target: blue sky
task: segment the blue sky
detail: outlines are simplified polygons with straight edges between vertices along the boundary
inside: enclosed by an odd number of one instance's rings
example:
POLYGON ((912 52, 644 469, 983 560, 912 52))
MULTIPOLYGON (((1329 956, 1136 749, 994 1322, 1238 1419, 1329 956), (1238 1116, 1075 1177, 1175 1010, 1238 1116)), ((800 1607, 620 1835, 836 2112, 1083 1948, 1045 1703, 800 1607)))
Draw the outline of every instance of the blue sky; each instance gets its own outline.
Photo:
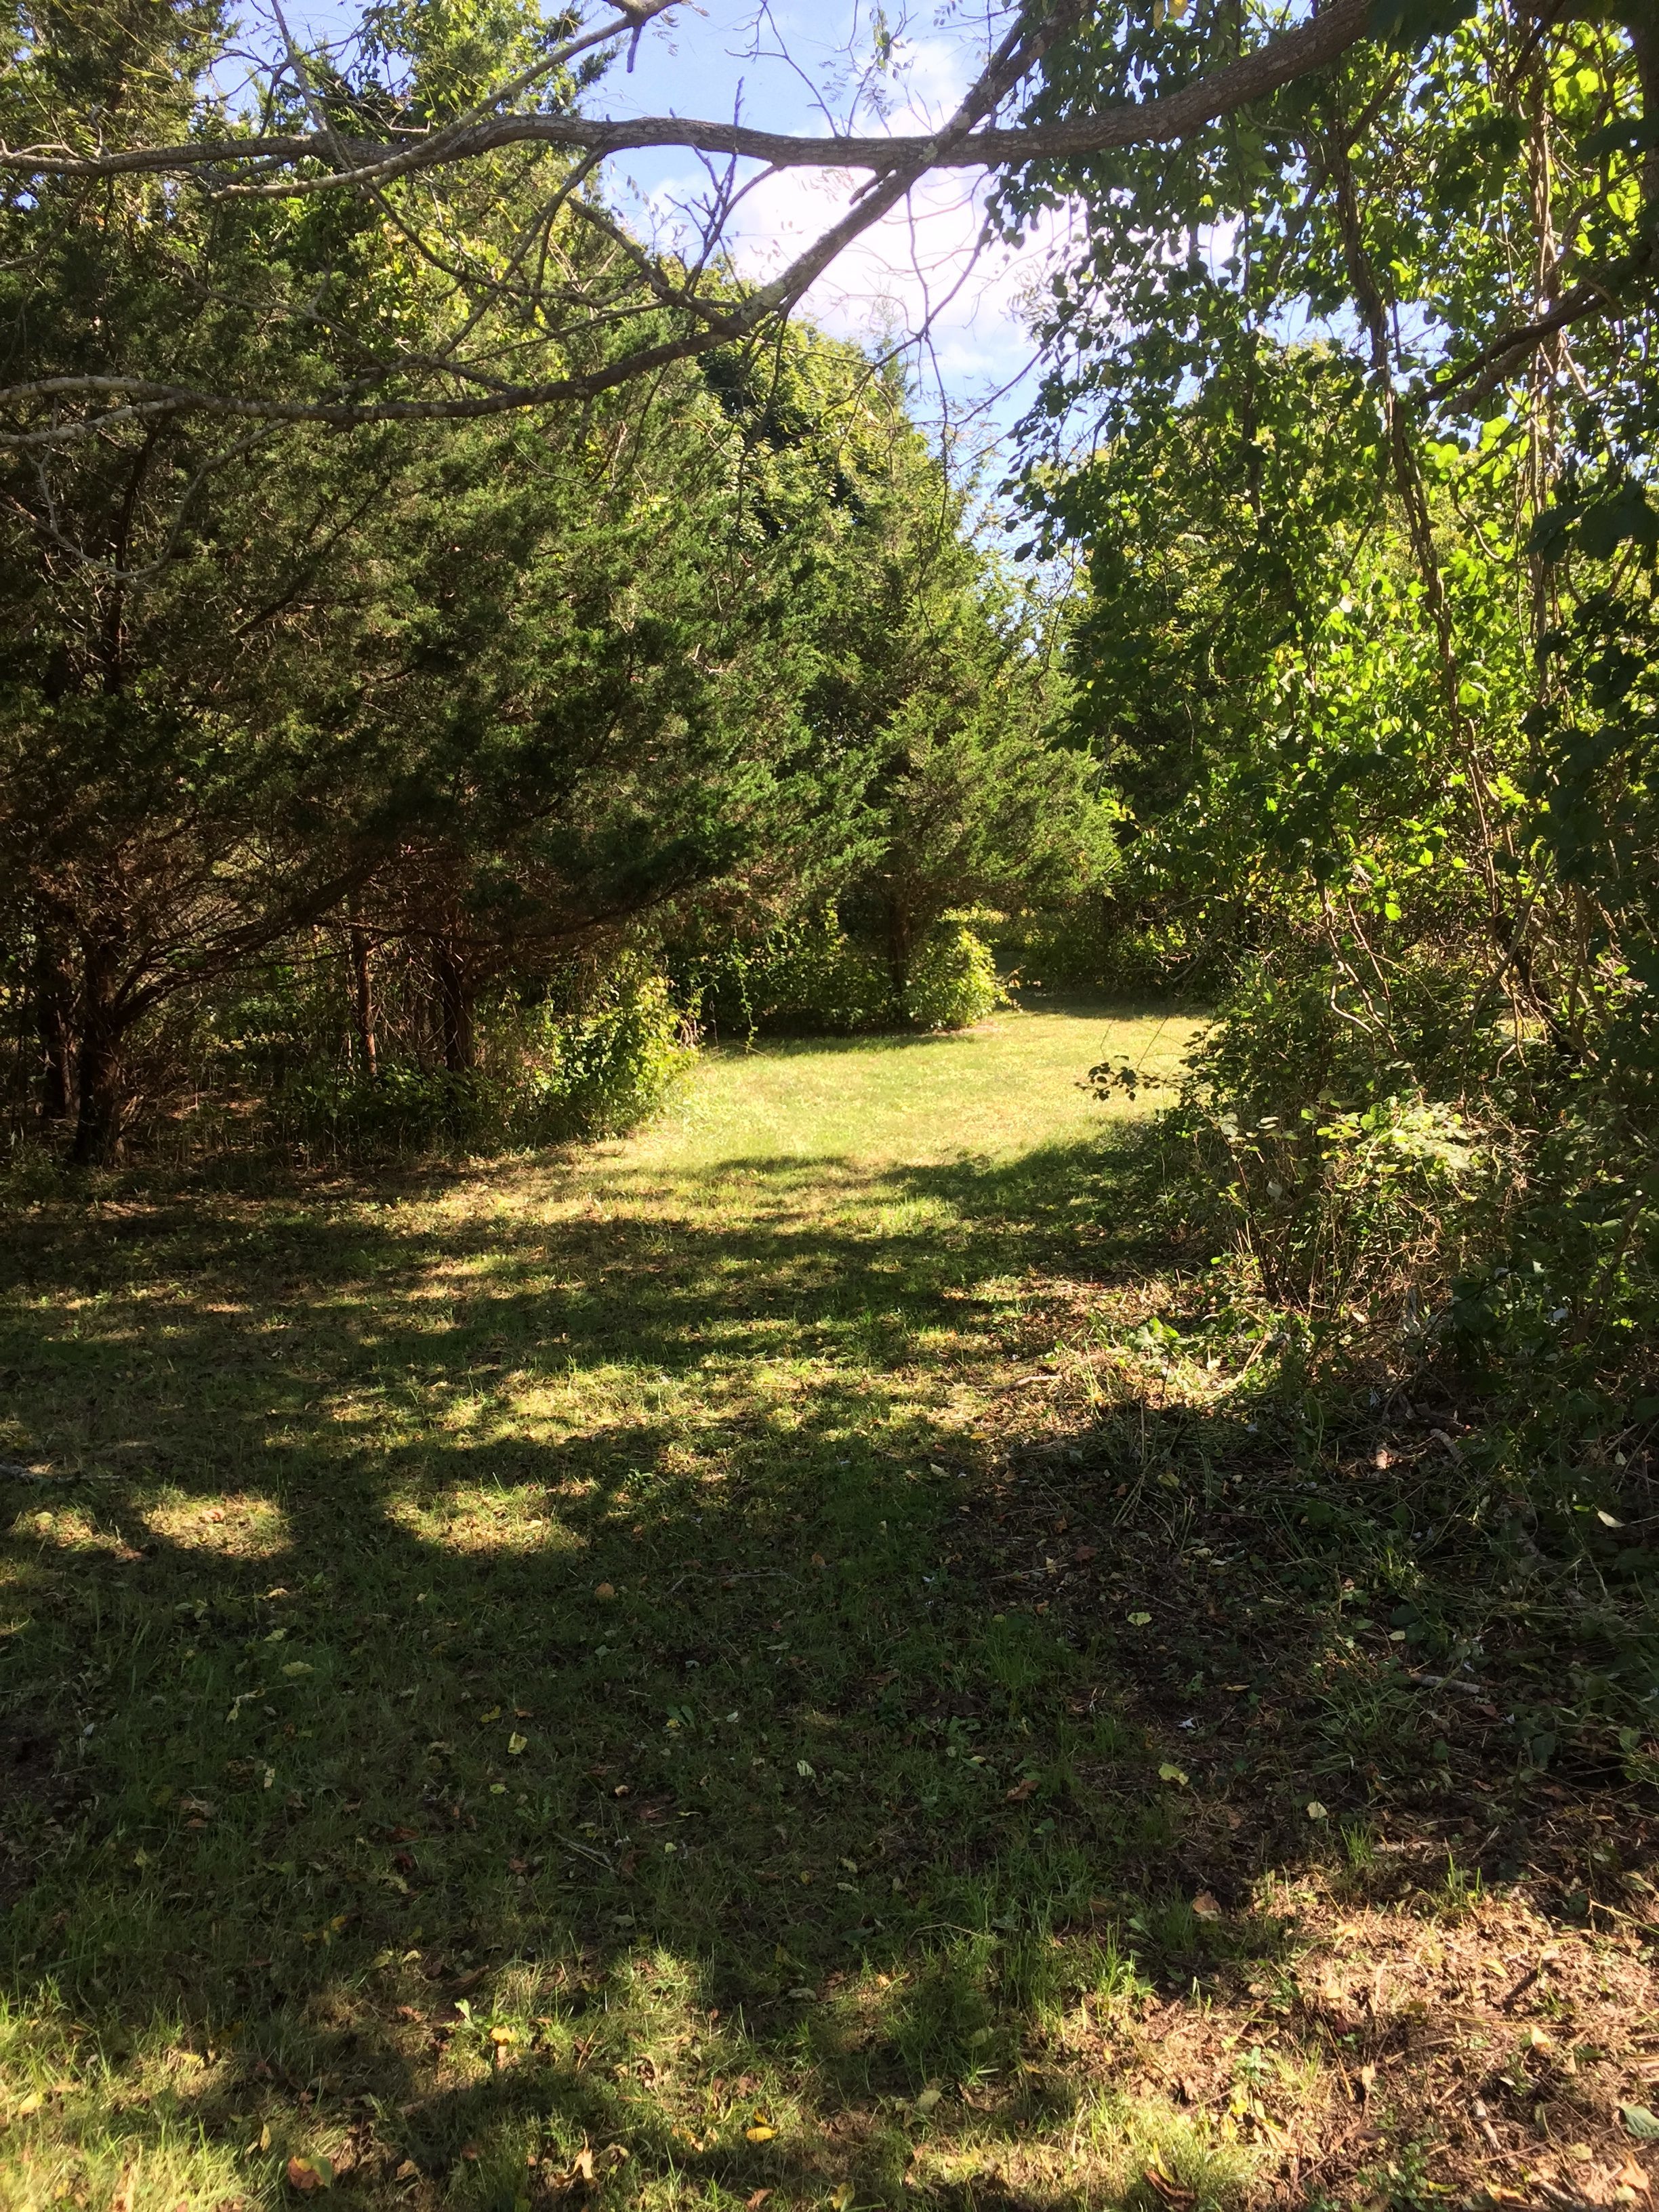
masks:
MULTIPOLYGON (((985 179, 953 173, 931 179, 849 251, 809 295, 805 312, 835 334, 873 345, 927 337, 910 349, 917 414, 933 426, 950 416, 966 456, 1005 434, 1028 403, 1031 354, 1020 303, 1064 229, 1057 224, 1016 256, 999 246, 977 255, 985 179)), ((664 113, 731 118, 817 136, 852 124, 858 104, 848 55, 867 61, 872 47, 871 0, 686 0, 643 32, 630 74, 618 63, 588 98, 592 112, 621 116, 664 113)), ((895 33, 894 66, 880 86, 889 128, 901 131, 927 128, 950 112, 975 73, 986 46, 986 25, 954 0, 920 0, 923 12, 907 21, 902 0, 885 0, 887 23, 895 33)), ((755 276, 771 274, 838 216, 861 179, 842 173, 798 170, 761 184, 741 207, 730 239, 741 269, 755 276)), ((668 149, 624 157, 606 170, 611 200, 639 231, 672 227, 708 184, 695 155, 668 149)), ((294 0, 284 10, 295 34, 329 40, 349 32, 358 17, 353 0, 294 0)), ((855 115, 860 130, 882 127, 866 103, 855 115)), ((251 29, 265 13, 270 0, 252 0, 251 29)))
MULTIPOLYGON (((1013 257, 1000 246, 975 255, 982 222, 983 179, 951 173, 931 180, 845 255, 808 297, 807 312, 836 334, 873 343, 927 331, 927 343, 913 355, 921 411, 970 416, 969 435, 1006 428, 1024 406, 1030 382, 987 408, 988 397, 1020 375, 1032 356, 1020 304, 1061 233, 1057 226, 1013 257)), ((643 34, 632 76, 616 70, 591 100, 595 111, 620 115, 672 112, 728 119, 739 100, 744 120, 817 135, 852 121, 848 47, 867 56, 872 27, 860 0, 777 0, 759 17, 753 0, 708 0, 700 10, 685 4, 643 34)), ((895 70, 883 84, 892 130, 925 129, 949 112, 974 74, 984 49, 984 26, 947 7, 897 24, 891 7, 887 19, 897 30, 895 70)), ((839 214, 859 180, 830 173, 793 172, 761 185, 739 212, 735 245, 740 263, 753 274, 769 274, 839 214)), ((612 185, 637 222, 666 219, 705 184, 695 158, 672 151, 631 158, 613 171, 612 185)), ((866 108, 859 127, 873 127, 866 108)))

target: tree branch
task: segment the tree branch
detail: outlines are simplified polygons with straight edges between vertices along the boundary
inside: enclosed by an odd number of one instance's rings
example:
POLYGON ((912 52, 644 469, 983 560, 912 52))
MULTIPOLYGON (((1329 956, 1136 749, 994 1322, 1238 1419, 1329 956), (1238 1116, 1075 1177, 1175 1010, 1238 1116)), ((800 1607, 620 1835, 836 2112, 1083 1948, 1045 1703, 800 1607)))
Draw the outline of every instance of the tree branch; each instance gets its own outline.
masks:
MULTIPOLYGON (((613 152, 672 145, 786 167, 871 171, 845 212, 770 283, 703 300, 696 279, 653 264, 595 210, 581 212, 624 248, 644 290, 634 307, 686 318, 686 327, 651 337, 595 366, 538 380, 487 380, 452 351, 440 360, 403 358, 334 390, 308 397, 207 390, 183 382, 93 372, 40 377, 0 390, 11 424, 0 434, 0 452, 46 451, 180 415, 342 428, 382 422, 478 419, 555 404, 585 401, 722 344, 745 342, 793 308, 838 256, 932 171, 1066 161, 1145 143, 1177 139, 1332 62, 1369 34, 1372 0, 1335 0, 1245 56, 1163 95, 1048 124, 995 127, 991 119, 1084 15, 1090 0, 1039 0, 1011 27, 948 122, 929 135, 803 137, 669 117, 616 122, 569 115, 501 114, 499 105, 551 65, 546 59, 501 86, 449 126, 380 145, 351 141, 324 114, 314 132, 79 155, 61 148, 0 151, 0 172, 36 189, 46 179, 175 173, 189 174, 210 198, 287 198, 347 189, 376 198, 391 180, 467 161, 513 147, 558 149, 576 154, 579 175, 613 152), (448 381, 436 389, 390 388, 397 374, 448 381)), ((662 14, 675 0, 606 0, 625 23, 662 14)), ((560 50, 573 52, 599 35, 590 32, 560 50)), ((594 316, 588 336, 611 317, 594 316)))
POLYGON ((124 376, 73 374, 40 379, 0 392, 0 406, 105 397, 118 403, 91 416, 0 435, 0 451, 60 447, 126 425, 185 412, 285 423, 321 422, 337 428, 391 421, 477 419, 560 401, 591 398, 673 362, 749 337, 776 314, 787 313, 852 239, 882 219, 939 157, 946 157, 1037 62, 1054 38, 1073 23, 1085 0, 1065 0, 1047 21, 1016 27, 1005 38, 951 118, 937 134, 915 143, 908 163, 866 188, 852 208, 776 277, 682 336, 627 351, 599 368, 538 383, 503 386, 489 392, 422 398, 287 400, 253 395, 222 393, 124 376))
MULTIPOLYGON (((1616 312, 1621 303, 1614 281, 1615 272, 1610 270, 1605 281, 1589 280, 1574 288, 1544 317, 1498 335, 1470 360, 1430 384, 1427 397, 1437 408, 1471 383, 1474 386, 1462 403, 1469 409, 1483 404, 1549 337, 1585 319, 1616 312)), ((1615 273, 1626 277, 1651 265, 1654 250, 1648 246, 1630 257, 1615 273)))
MULTIPOLYGON (((284 197, 361 187, 519 145, 538 145, 600 155, 672 147, 763 161, 774 167, 868 170, 884 177, 901 171, 1017 166, 1036 161, 1062 161, 1180 138, 1338 59, 1370 33, 1371 0, 1334 0, 1307 21, 1275 36, 1231 64, 1163 95, 1054 123, 952 131, 930 136, 793 136, 727 123, 668 117, 611 120, 572 115, 489 115, 400 142, 353 141, 336 132, 196 140, 173 145, 82 155, 61 148, 0 149, 0 173, 21 178, 108 178, 125 174, 222 173, 256 167, 318 165, 313 173, 216 185, 226 197, 284 197), (342 153, 356 166, 337 170, 331 163, 342 153)), ((1003 94, 1034 65, 1041 50, 1032 49, 1003 94)))

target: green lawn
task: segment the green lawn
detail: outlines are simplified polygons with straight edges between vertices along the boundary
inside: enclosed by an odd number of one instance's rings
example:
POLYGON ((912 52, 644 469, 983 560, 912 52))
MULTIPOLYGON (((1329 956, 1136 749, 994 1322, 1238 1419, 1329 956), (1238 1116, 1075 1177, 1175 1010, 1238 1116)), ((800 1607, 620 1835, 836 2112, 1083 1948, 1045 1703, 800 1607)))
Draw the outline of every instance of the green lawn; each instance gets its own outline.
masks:
MULTIPOLYGON (((1216 1407, 1172 1436, 1099 1352, 1104 1299, 1131 1324, 1153 1301, 1103 1109, 1079 1084, 1096 1060, 1172 1066, 1186 1024, 1058 1010, 1007 1014, 962 1038, 778 1045, 709 1054, 656 1126, 591 1152, 369 1182, 114 1176, 94 1189, 14 1179, 0 1262, 0 1444, 9 1531, 0 1631, 7 1941, 0 2204, 156 2211, 332 2198, 367 2205, 820 2205, 1231 2202, 1279 2156, 1291 2122, 1341 2100, 1315 2054, 1191 2057, 1179 2093, 1145 2054, 1160 2006, 1199 1973, 1284 1976, 1285 1922, 1269 1893, 1309 1865, 1309 1797, 1342 1802, 1342 1774, 1271 1743, 1273 1615, 1251 1648, 1219 1581, 1216 1407), (1256 1751, 1239 1758, 1246 1688, 1256 1751)), ((1347 1602, 1339 1588, 1306 1631, 1329 1640, 1347 1602)))

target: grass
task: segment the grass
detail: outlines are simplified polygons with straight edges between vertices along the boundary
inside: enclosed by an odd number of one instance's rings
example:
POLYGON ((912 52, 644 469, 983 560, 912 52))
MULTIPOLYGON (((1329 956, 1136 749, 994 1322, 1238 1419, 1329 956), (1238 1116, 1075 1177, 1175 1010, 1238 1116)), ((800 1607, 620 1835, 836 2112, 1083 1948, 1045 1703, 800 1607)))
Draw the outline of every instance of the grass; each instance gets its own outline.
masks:
POLYGON ((668 1115, 626 1143, 377 1182, 119 1176, 79 1187, 13 1178, 0 1309, 6 1540, 0 1799, 7 1902, 0 2203, 158 2212, 332 2198, 368 2206, 1052 2204, 1425 2203, 1472 2172, 1618 2191, 1619 2117, 1654 2001, 1643 1913, 1639 1793, 1617 1798, 1615 1863, 1595 1862, 1607 1822, 1554 1782, 1549 1865, 1499 1729, 1438 1711, 1307 1513, 1311 1473, 1351 1497, 1353 1472, 1153 1328, 1180 1285, 1132 1212, 1133 1111, 1096 1104, 1077 1080, 1097 1060, 1173 1064, 1182 1024, 1050 1006, 951 1039, 789 1045, 710 1055, 668 1115), (1493 2042, 1483 2122, 1408 2019, 1458 1973, 1462 2055, 1493 2042), (1556 1948, 1508 2013, 1492 1958, 1556 1948), (1389 1962, 1359 1989, 1353 1944, 1389 1962))

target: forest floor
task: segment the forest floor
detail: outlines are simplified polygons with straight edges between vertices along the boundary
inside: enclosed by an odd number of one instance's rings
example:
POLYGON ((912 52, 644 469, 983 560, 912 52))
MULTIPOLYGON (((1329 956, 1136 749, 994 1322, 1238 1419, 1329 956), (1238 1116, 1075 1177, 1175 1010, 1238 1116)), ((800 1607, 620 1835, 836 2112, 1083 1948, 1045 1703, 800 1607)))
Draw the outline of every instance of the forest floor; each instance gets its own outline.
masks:
POLYGON ((1616 1764, 1553 1764, 1524 1723, 1527 1668, 1567 1663, 1538 1630, 1435 1673, 1396 1595, 1413 1565, 1410 1470, 1456 1437, 1450 1411, 1363 1398, 1338 1422, 1271 1398, 1263 1358, 1173 1328, 1205 1255, 1176 1261, 1133 1215, 1145 1113, 1096 1104, 1078 1080, 1099 1059, 1172 1065, 1183 1023, 1049 1006, 951 1039, 789 1044, 710 1054, 654 1127, 585 1152, 388 1176, 133 1172, 80 1185, 14 1175, 0 1228, 0 1880, 9 1911, 0 2033, 0 2205, 155 2212, 324 2201, 371 2207, 832 2209, 1649 2204, 1659 2027, 1650 1790, 1616 1764))

